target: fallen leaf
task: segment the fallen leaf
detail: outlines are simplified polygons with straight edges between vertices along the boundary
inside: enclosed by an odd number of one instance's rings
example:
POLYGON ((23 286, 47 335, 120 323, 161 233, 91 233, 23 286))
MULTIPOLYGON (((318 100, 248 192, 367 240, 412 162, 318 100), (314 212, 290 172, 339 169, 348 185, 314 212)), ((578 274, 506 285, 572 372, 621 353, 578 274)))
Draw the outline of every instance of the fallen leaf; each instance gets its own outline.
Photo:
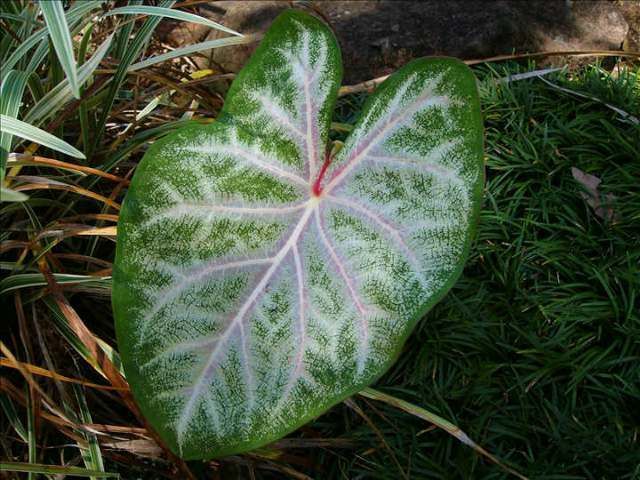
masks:
POLYGON ((102 442, 101 445, 107 448, 118 450, 125 450, 140 456, 155 458, 162 458, 163 449, 155 442, 147 439, 135 439, 131 440, 121 440, 110 442, 102 442))
POLYGON ((574 179, 584 187, 585 191, 580 193, 582 197, 593 209, 596 215, 602 219, 610 221, 614 219, 615 215, 612 208, 609 205, 613 202, 615 198, 613 194, 607 194, 602 196, 598 188, 602 180, 593 175, 584 172, 576 167, 572 167, 571 170, 574 179))

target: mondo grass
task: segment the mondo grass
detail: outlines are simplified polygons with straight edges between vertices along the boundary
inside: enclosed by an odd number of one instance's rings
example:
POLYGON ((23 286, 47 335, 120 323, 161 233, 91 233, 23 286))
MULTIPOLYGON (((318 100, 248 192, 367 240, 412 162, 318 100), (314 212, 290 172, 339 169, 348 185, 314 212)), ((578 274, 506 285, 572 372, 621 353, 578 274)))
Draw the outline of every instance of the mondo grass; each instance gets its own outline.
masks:
MULTIPOLYGON (((634 479, 640 474, 640 213, 640 129, 598 102, 562 93, 535 78, 505 84, 495 80, 523 70, 518 68, 479 69, 485 118, 487 167, 486 197, 476 243, 462 278, 445 299, 436 306, 419 325, 399 360, 376 388, 429 408, 464 429, 475 441, 531 478, 599 478, 634 479), (601 198, 608 198, 612 219, 600 218, 583 198, 584 188, 572 177, 572 166, 601 178, 601 198)), ((436 432, 422 433, 424 426, 390 408, 380 409, 379 427, 402 465, 410 465, 415 478, 494 478, 503 475, 447 436, 436 432)), ((640 86, 637 67, 614 77, 596 65, 574 74, 556 74, 544 77, 564 87, 596 97, 628 112, 640 112, 640 86)), ((344 457, 335 471, 359 472, 369 478, 391 478, 397 474, 382 449, 365 460, 344 457)), ((375 436, 360 425, 352 431, 366 442, 375 442, 375 436)), ((333 425, 326 423, 327 433, 336 434, 333 425)))
MULTIPOLYGON (((73 47, 57 49, 47 36, 48 21, 34 1, 1 1, 2 113, 53 135, 84 155, 85 159, 59 154, 34 134, 25 143, 14 128, 2 133, 3 187, 0 223, 2 338, 2 468, 6 474, 50 478, 74 474, 91 478, 128 478, 387 479, 512 478, 508 468, 532 479, 632 479, 640 477, 640 142, 640 127, 631 120, 640 112, 639 68, 621 64, 611 73, 596 63, 576 71, 544 71, 544 81, 531 73, 536 65, 477 65, 486 129, 486 196, 475 245, 464 273, 451 292, 419 324, 396 363, 373 389, 349 400, 283 440, 248 454, 212 462, 187 464, 163 451, 128 397, 114 338, 110 299, 110 281, 118 208, 136 165, 149 144, 183 124, 212 122, 222 104, 220 92, 230 76, 214 71, 194 72, 183 55, 252 39, 232 33, 221 42, 187 46, 167 54, 154 34, 163 12, 173 18, 193 20, 191 2, 155 2, 159 8, 145 16, 142 2, 118 2, 119 13, 111 2, 64 2, 73 47), (454 437, 428 423, 428 419, 490 453, 506 468, 500 468, 454 437), (596 196, 575 178, 572 168, 601 180, 596 196), (76 69, 80 99, 68 74, 73 65, 76 69)), ((359 115, 366 93, 352 93, 339 99, 331 135, 337 149, 359 115)))

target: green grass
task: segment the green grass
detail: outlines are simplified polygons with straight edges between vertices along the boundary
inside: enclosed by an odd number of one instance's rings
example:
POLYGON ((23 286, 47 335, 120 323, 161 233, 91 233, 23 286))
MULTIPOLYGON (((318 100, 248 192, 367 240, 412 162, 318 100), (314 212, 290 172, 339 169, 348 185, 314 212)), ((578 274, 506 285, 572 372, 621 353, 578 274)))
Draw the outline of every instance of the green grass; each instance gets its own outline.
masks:
MULTIPOLYGON (((617 115, 600 104, 558 92, 536 78, 498 86, 492 79, 508 73, 499 67, 499 73, 479 69, 486 128, 487 179, 485 200, 476 244, 462 278, 446 298, 429 313, 406 345, 404 355, 376 387, 430 409, 464 429, 474 440, 531 478, 560 479, 579 478, 640 479, 640 126, 620 122, 617 115), (571 175, 572 166, 601 178, 602 195, 613 194, 614 221, 601 220, 580 196, 582 189, 571 175)), ((503 473, 442 432, 419 433, 426 426, 392 409, 379 407, 390 423, 372 414, 391 448, 413 478, 502 478, 503 473)), ((568 81, 564 75, 548 78, 566 87, 588 93, 637 115, 640 110, 640 84, 637 70, 616 80, 594 65, 568 81)), ((326 478, 350 478, 360 473, 367 478, 398 478, 400 474, 381 448, 375 454, 361 458, 345 455, 326 478)), ((375 446, 377 437, 365 426, 355 425, 348 432, 360 445, 375 446)), ((341 421, 332 413, 322 423, 325 434, 334 434, 341 421)))
MULTIPOLYGON (((496 81, 506 75, 536 69, 534 64, 477 66, 486 126, 487 187, 477 240, 462 279, 418 326, 397 363, 374 388, 425 408, 463 429, 469 437, 507 464, 532 479, 640 479, 640 129, 601 102, 640 117, 640 69, 626 65, 616 77, 595 64, 571 73, 553 73, 544 78, 558 85, 602 100, 585 99, 556 89, 536 78, 507 83, 496 81), (613 213, 610 219, 601 219, 583 197, 584 190, 571 174, 572 166, 600 178, 601 198, 613 213)), ((70 163, 65 170, 10 157, 6 187, 19 189, 32 184, 27 201, 0 204, 2 345, 19 360, 83 381, 105 385, 105 357, 118 365, 111 314, 109 273, 115 245, 108 235, 79 236, 77 230, 113 226, 117 211, 103 200, 122 201, 127 184, 74 170, 74 165, 97 168, 123 178, 131 174, 149 142, 190 121, 184 110, 192 105, 196 122, 210 121, 220 107, 217 78, 194 80, 185 61, 172 61, 127 73, 127 67, 143 58, 133 52, 154 44, 153 32, 158 16, 120 24, 108 16, 89 29, 91 11, 68 21, 73 31, 92 35, 75 46, 76 58, 88 63, 114 30, 110 51, 80 87, 81 101, 73 100, 70 87, 62 101, 47 94, 66 76, 53 47, 37 37, 32 51, 12 58, 20 39, 29 39, 45 24, 31 1, 1 2, 3 26, 11 25, 13 34, 0 38, 0 58, 14 62, 14 69, 31 73, 22 94, 22 74, 11 74, 13 98, 3 98, 2 113, 16 116, 15 102, 23 101, 16 118, 22 119, 39 103, 36 125, 85 153, 86 160, 75 160, 40 146, 36 154, 70 163), (64 301, 68 301, 80 320, 100 340, 96 346, 80 340, 64 301), (50 270, 63 291, 63 301, 53 296, 42 273, 50 270), (136 120, 135 115, 155 100, 157 104, 149 114, 136 120), (63 182, 65 190, 44 189, 63 182)), ((273 447, 212 464, 189 464, 194 478, 235 478, 394 479, 513 478, 446 433, 395 407, 355 396, 273 447)), ((124 449, 113 449, 114 440, 140 440, 139 422, 117 393, 3 368, 1 441, 2 458, 37 479, 38 471, 48 478, 65 470, 96 477, 118 471, 122 478, 188 478, 184 467, 168 459, 148 459, 140 449, 153 443, 126 444, 124 449), (97 434, 63 422, 63 418, 74 424, 95 423, 122 426, 125 431, 97 434)), ((354 123, 366 94, 340 98, 335 122, 354 123)), ((14 138, 10 150, 17 153, 37 148, 14 138)), ((334 139, 344 138, 345 131, 335 131, 334 139)))

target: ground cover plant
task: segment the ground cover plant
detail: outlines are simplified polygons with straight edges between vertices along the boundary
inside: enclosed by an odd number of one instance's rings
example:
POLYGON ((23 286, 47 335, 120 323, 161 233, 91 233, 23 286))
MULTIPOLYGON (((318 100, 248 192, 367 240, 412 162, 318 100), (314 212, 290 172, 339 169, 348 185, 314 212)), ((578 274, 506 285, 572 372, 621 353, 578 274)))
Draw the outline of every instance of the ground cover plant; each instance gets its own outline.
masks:
MULTIPOLYGON (((2 70, 2 112, 53 134, 86 157, 76 159, 15 136, 9 149, 4 187, 29 196, 26 201, 1 203, 3 278, 0 285, 3 318, 2 457, 30 475, 82 474, 96 478, 118 473, 124 478, 461 478, 505 478, 509 475, 457 440, 408 412, 363 396, 351 398, 288 437, 249 454, 187 465, 158 448, 119 382, 110 297, 115 227, 120 203, 134 169, 148 145, 179 124, 209 122, 223 106, 218 84, 228 78, 215 72, 196 72, 187 58, 130 69, 158 49, 152 27, 162 17, 99 17, 100 8, 67 19, 75 40, 75 58, 88 68, 78 72, 80 100, 74 99, 72 84, 54 89, 67 74, 48 38, 40 36, 19 50, 47 22, 33 3, 2 1, 2 65, 15 64, 2 70)), ((487 181, 479 229, 468 265, 450 293, 420 322, 391 370, 376 385, 376 389, 423 407, 451 421, 499 459, 531 478, 636 478, 639 474, 640 382, 640 319, 638 314, 640 210, 640 130, 632 115, 640 111, 638 69, 627 62, 547 73, 543 78, 516 76, 535 69, 534 65, 487 65, 476 67, 486 128, 487 181)), ((330 137, 342 141, 359 115, 368 93, 357 93, 339 98, 330 137)))

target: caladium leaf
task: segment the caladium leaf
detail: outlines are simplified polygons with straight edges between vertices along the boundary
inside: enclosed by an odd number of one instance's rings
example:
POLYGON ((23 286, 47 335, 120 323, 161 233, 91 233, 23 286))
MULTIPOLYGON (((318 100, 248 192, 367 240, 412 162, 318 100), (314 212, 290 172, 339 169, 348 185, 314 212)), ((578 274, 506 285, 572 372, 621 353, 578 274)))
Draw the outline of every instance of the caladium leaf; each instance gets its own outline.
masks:
POLYGON ((376 380, 393 362, 418 319, 450 288, 464 266, 479 208, 483 181, 481 120, 475 80, 468 67, 453 59, 420 59, 409 64, 390 77, 367 102, 360 120, 334 159, 327 147, 332 110, 341 78, 341 60, 335 37, 321 21, 300 12, 288 11, 277 18, 254 55, 234 81, 219 119, 211 125, 181 129, 151 147, 137 169, 120 216, 113 294, 118 341, 128 380, 143 412, 172 450, 187 459, 210 458, 246 451, 279 438, 376 380))

